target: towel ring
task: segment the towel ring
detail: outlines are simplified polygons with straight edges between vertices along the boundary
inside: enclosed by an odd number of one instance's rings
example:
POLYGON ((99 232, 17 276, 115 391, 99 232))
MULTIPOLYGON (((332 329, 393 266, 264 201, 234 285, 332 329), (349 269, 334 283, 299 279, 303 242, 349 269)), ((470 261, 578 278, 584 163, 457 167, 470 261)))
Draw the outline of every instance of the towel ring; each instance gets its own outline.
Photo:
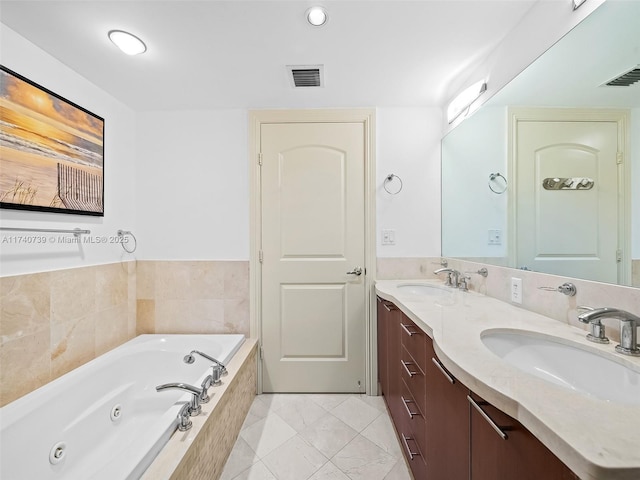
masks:
POLYGON ((491 191, 497 194, 503 194, 507 189, 508 184, 507 180, 502 174, 498 173, 490 173, 489 178, 488 185, 491 191), (503 182, 504 180, 504 185, 501 190, 497 190, 493 188, 491 182, 496 180, 498 178, 502 178, 503 182))
POLYGON ((120 239, 120 243, 125 252, 130 253, 134 253, 137 248, 137 240, 133 233, 130 231, 117 230, 117 234, 120 239), (125 240, 124 240, 126 236, 130 236, 134 239, 134 244, 132 248, 128 249, 125 245, 125 240))
POLYGON ((403 187, 403 183, 400 177, 394 174, 389 174, 385 179, 383 185, 384 190, 388 193, 392 195, 396 195, 397 194, 401 191, 403 187), (395 191, 391 191, 388 187, 388 183, 392 182, 395 177, 399 182, 399 188, 395 191))

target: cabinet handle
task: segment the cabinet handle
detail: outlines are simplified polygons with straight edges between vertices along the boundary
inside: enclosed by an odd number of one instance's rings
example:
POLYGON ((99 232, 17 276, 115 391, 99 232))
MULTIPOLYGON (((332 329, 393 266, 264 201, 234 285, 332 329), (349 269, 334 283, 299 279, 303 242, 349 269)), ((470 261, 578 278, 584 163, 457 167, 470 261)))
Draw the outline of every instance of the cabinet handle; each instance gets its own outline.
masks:
POLYGON ((475 401, 472 397, 468 395, 467 398, 470 403, 481 415, 498 434, 503 440, 507 440, 508 438, 507 434, 502 430, 505 430, 505 427, 499 427, 489 416, 481 407, 479 403, 475 401))
POLYGON ((432 357, 432 361, 441 372, 447 379, 451 384, 455 384, 455 380, 448 372, 444 367, 439 360, 434 357, 432 357))
POLYGON ((403 434, 401 435, 403 440, 404 446, 411 460, 416 456, 420 456, 422 455, 418 452, 412 452, 408 444, 408 441, 411 440, 413 441, 413 438, 409 437, 407 437, 403 434))
POLYGON ((396 306, 392 304, 387 302, 383 302, 383 305, 385 309, 389 312, 393 311, 397 309, 397 307, 394 307, 396 306))
POLYGON ((411 419, 413 419, 414 416, 419 415, 420 415, 420 413, 414 412, 411 411, 408 405, 410 403, 416 403, 412 400, 407 400, 402 396, 401 395, 401 399, 407 411, 407 412, 411 419))
POLYGON ((418 374, 418 372, 412 372, 408 367, 408 365, 412 365, 414 363, 410 362, 404 362, 402 359, 401 362, 406 371, 410 377, 414 377, 413 376, 418 374))
POLYGON ((400 324, 404 331, 410 336, 412 336, 418 333, 418 332, 408 330, 413 326, 409 325, 406 325, 402 323, 400 324))

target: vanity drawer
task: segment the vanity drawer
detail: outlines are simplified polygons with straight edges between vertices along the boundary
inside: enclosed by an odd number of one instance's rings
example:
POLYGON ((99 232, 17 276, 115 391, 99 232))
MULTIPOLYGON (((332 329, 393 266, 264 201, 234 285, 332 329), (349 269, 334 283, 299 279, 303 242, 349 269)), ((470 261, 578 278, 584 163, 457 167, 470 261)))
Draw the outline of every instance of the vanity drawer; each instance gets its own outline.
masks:
POLYGON ((401 340, 402 344, 408 351, 422 371, 426 371, 426 342, 429 339, 423 330, 416 326, 414 322, 409 319, 406 315, 402 314, 400 323, 401 333, 401 340))
POLYGON ((401 400, 406 418, 404 424, 411 435, 415 440, 421 452, 426 452, 426 422, 424 417, 418 408, 414 398, 408 387, 403 380, 402 385, 402 391, 401 400))
POLYGON ((403 345, 401 348, 401 377, 415 401, 415 403, 421 413, 424 414, 426 410, 426 378, 424 373, 419 367, 412 357, 403 345))

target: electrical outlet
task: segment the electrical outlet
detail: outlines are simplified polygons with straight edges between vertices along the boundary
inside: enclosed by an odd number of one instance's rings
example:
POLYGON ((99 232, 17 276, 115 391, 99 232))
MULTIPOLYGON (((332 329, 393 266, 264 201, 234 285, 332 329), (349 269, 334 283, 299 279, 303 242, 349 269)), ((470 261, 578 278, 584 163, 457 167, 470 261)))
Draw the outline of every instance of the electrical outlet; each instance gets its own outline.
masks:
POLYGON ((511 301, 518 304, 522 304, 522 298, 523 294, 522 289, 522 279, 513 277, 511 279, 511 301))
POLYGON ((381 240, 382 245, 395 245, 395 230, 382 230, 382 242, 381 240))

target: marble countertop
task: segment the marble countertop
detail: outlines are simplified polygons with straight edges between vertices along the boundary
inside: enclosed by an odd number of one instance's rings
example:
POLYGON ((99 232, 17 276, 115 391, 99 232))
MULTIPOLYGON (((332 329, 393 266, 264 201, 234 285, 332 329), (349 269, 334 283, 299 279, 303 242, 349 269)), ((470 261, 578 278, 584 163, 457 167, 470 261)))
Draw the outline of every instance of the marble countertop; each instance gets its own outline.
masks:
POLYGON ((440 280, 377 280, 375 289, 378 296, 392 302, 434 340, 434 348, 443 365, 467 387, 524 425, 583 480, 640 480, 640 405, 614 403, 577 392, 523 372, 508 364, 488 350, 481 340, 481 332, 490 329, 514 329, 549 335, 579 344, 640 372, 640 358, 622 356, 614 352, 616 343, 601 345, 585 340, 586 331, 501 301, 472 292, 464 292, 449 288, 449 292, 442 296, 429 296, 408 294, 397 286, 402 284, 415 283, 443 286, 440 280))

